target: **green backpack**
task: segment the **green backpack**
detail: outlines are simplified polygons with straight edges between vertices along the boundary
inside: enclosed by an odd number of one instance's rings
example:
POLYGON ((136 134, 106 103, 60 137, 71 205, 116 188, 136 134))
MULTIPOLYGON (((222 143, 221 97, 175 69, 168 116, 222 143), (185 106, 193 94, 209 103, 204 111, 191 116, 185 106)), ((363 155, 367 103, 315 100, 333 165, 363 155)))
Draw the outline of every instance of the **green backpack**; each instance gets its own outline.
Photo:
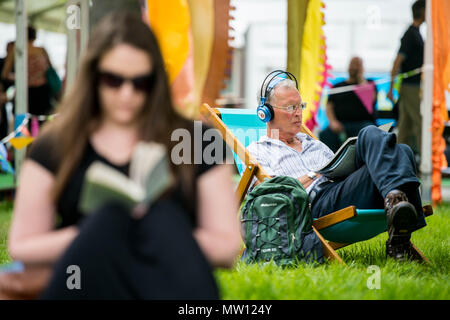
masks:
POLYGON ((247 195, 247 200, 241 211, 241 219, 246 247, 242 259, 248 262, 268 261, 272 260, 279 265, 287 265, 294 264, 299 261, 323 263, 323 249, 319 239, 312 229, 312 217, 309 205, 307 192, 298 180, 287 176, 277 176, 258 185, 247 195))

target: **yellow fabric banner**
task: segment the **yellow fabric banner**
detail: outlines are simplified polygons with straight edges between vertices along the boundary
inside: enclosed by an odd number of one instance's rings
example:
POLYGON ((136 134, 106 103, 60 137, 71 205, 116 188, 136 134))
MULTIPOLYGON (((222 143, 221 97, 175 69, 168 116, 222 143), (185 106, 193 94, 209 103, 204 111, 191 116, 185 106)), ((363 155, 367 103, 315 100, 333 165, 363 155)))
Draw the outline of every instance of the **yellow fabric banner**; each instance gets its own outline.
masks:
POLYGON ((169 77, 170 83, 172 83, 181 70, 188 56, 189 50, 189 42, 188 37, 190 26, 190 18, 188 4, 187 0, 147 0, 147 8, 149 23, 154 33, 158 40, 159 44, 166 66, 169 77))
POLYGON ((314 117, 317 112, 322 89, 326 79, 327 70, 325 36, 322 28, 325 23, 323 9, 325 4, 320 0, 309 0, 308 4, 306 20, 304 26, 304 30, 302 44, 301 63, 299 87, 303 101, 307 102, 308 107, 303 114, 303 121, 311 131, 316 124, 314 117))
POLYGON ((188 118, 196 118, 198 111, 196 107, 194 93, 193 41, 191 31, 191 22, 188 0, 146 0, 147 7, 148 21, 158 41, 165 64, 171 86, 172 98, 177 110, 183 115, 188 118))

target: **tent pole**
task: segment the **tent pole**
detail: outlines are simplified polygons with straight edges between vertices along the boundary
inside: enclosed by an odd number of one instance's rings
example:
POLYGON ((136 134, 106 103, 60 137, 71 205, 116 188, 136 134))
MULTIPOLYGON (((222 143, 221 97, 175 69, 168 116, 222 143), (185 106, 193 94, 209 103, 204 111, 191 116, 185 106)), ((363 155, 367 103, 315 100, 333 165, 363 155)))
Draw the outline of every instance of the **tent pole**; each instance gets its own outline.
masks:
POLYGON ((87 45, 89 37, 89 0, 69 0, 66 5, 66 9, 68 22, 66 25, 67 35, 67 63, 66 84, 66 88, 69 88, 73 83, 76 77, 79 61, 79 59, 87 45))
POLYGON ((80 57, 81 57, 88 43, 90 31, 89 20, 89 0, 81 0, 80 2, 81 14, 81 25, 80 46, 80 57))
POLYGON ((76 76, 77 67, 78 61, 78 43, 77 34, 80 27, 81 11, 77 0, 69 0, 66 4, 67 21, 66 25, 67 35, 67 49, 66 68, 65 91, 70 88, 76 76))
MULTIPOLYGON (((15 116, 28 113, 28 80, 27 76, 28 72, 27 63, 27 44, 28 40, 27 27, 27 17, 26 0, 15 0, 15 12, 16 30, 15 53, 14 65, 15 71, 15 86, 16 90, 15 97, 15 116)), ((19 175, 20 169, 27 149, 25 148, 15 150, 15 160, 16 182, 19 175)))
POLYGON ((423 98, 421 104, 422 125, 421 158, 420 168, 422 184, 422 199, 426 202, 431 202, 432 174, 432 134, 431 129, 432 121, 433 83, 433 42, 432 19, 432 1, 426 1, 426 13, 427 35, 424 52, 423 80, 422 85, 423 98))

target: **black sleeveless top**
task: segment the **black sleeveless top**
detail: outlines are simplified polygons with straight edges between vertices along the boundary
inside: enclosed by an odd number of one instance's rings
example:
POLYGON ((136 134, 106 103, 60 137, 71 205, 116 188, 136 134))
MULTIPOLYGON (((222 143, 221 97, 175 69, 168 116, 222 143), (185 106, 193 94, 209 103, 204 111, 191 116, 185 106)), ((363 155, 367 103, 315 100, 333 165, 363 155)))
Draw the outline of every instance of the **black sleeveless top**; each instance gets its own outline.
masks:
MULTIPOLYGON (((78 224, 84 216, 78 207, 82 187, 86 171, 91 164, 95 161, 100 161, 129 176, 129 163, 119 166, 112 163, 105 158, 98 154, 89 142, 84 151, 82 158, 80 162, 74 171, 57 202, 57 211, 59 220, 57 224, 57 228, 61 228, 78 224)), ((27 157, 36 162, 55 175, 60 163, 58 159, 57 139, 49 137, 48 135, 43 135, 33 142, 27 157)), ((186 197, 183 193, 180 184, 176 188, 167 195, 171 200, 179 203, 185 208, 194 229, 197 224, 196 213, 196 195, 193 199, 189 199, 190 205, 186 207, 186 197)), ((197 179, 204 173, 216 165, 216 163, 211 164, 205 161, 202 156, 201 163, 193 164, 194 176, 194 185, 196 185, 197 179)), ((221 138, 217 141, 221 143, 223 159, 220 160, 224 161, 229 149, 221 138)), ((202 140, 202 154, 205 149, 211 142, 202 140)), ((202 125, 202 138, 204 132, 210 127, 202 125)), ((191 144, 195 144, 194 140, 191 144)))

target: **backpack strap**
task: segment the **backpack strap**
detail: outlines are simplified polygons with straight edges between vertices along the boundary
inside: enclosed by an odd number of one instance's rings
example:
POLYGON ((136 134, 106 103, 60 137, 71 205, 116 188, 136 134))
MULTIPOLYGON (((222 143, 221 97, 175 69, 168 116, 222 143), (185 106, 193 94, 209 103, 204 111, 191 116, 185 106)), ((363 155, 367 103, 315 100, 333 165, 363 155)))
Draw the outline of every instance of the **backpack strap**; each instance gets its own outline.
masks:
POLYGON ((282 247, 280 248, 285 254, 289 254, 288 245, 288 238, 289 236, 287 226, 287 214, 284 214, 284 216, 280 218, 276 218, 280 221, 280 229, 285 230, 287 235, 287 237, 282 237, 281 239, 282 247))
POLYGON ((261 249, 259 248, 258 248, 255 250, 257 238, 258 237, 257 233, 258 223, 260 221, 256 220, 255 223, 252 224, 252 238, 253 258, 255 258, 257 254, 257 252, 261 249))
MULTIPOLYGON (((272 228, 280 221, 280 222, 285 219, 275 218, 275 220, 272 224, 268 224, 264 219, 256 220, 257 223, 254 223, 252 227, 252 247, 255 248, 256 246, 256 242, 260 236, 260 233, 266 231, 267 229, 272 228), (262 225, 266 227, 262 229, 261 229, 259 234, 258 232, 257 234, 257 229, 258 225, 262 225)), ((278 248, 286 252, 288 251, 284 249, 287 248, 288 243, 283 238, 283 246, 278 246, 278 248)), ((271 244, 276 246, 277 244, 270 241, 265 241, 267 240, 260 239, 260 241, 264 244, 271 244)), ((255 259, 257 255, 257 253, 261 250, 260 248, 256 248, 253 252, 253 258, 255 259)))

